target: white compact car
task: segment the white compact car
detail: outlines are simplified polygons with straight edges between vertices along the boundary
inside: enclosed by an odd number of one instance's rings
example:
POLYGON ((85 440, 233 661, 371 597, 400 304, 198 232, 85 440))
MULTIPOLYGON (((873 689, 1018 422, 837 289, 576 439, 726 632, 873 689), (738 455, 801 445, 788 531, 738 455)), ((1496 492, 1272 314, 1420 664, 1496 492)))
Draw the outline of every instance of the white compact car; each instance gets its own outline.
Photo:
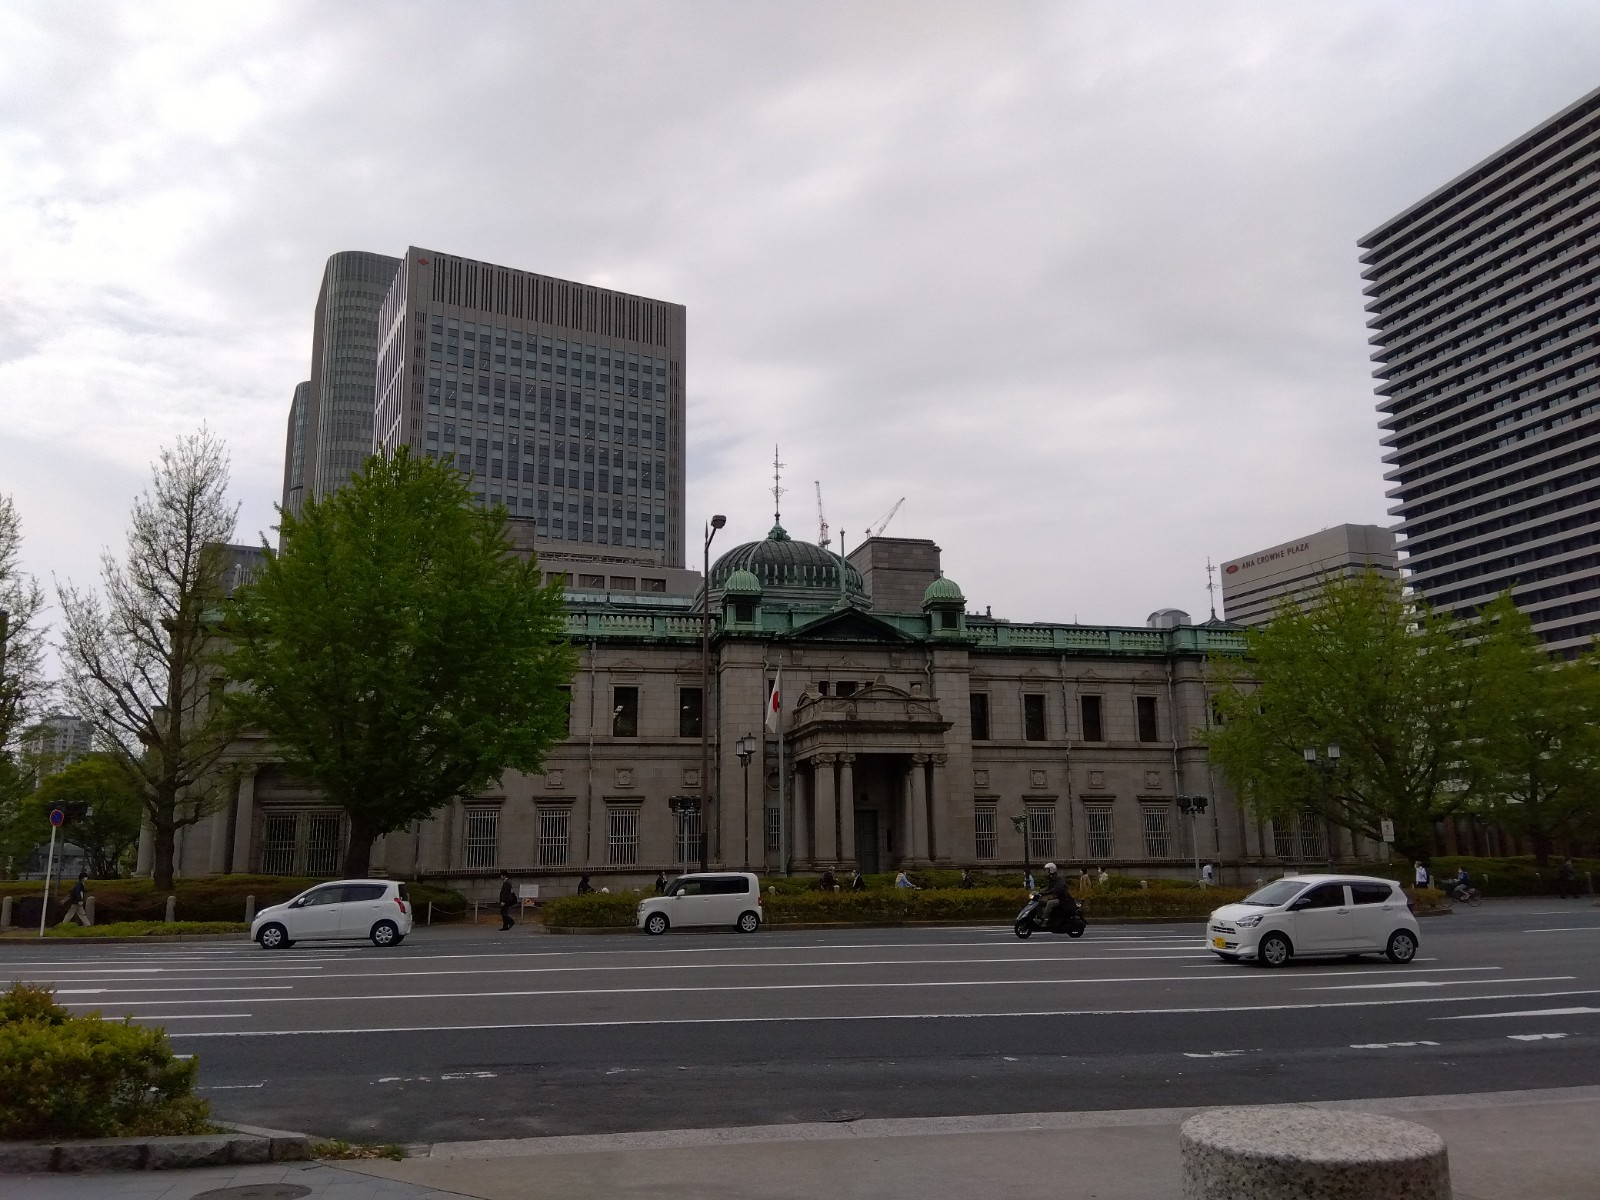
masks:
POLYGON ((303 939, 370 939, 376 947, 399 945, 413 928, 413 913, 405 883, 393 881, 367 879, 337 881, 317 885, 286 902, 263 909, 252 922, 251 937, 264 949, 284 949, 303 939))
POLYGON ((1206 947, 1227 961, 1253 960, 1265 966, 1280 967, 1293 957, 1384 953, 1392 963, 1405 964, 1414 960, 1419 947, 1418 924, 1403 890, 1393 881, 1371 877, 1334 875, 1310 875, 1282 878, 1258 890, 1241 902, 1224 906, 1210 914, 1206 947))
POLYGON ((637 926, 652 935, 659 935, 674 927, 711 926, 730 926, 746 933, 757 932, 764 920, 759 882, 754 874, 746 872, 684 874, 674 880, 664 894, 643 899, 637 909, 637 926))

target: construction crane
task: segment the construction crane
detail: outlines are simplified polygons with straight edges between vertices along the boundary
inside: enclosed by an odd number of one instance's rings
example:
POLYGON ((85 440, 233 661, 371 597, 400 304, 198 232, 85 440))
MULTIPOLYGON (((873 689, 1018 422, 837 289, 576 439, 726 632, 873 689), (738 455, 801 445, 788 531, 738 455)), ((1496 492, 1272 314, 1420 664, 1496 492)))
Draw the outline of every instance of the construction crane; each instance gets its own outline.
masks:
POLYGON ((907 498, 902 496, 882 518, 872 523, 868 530, 868 537, 881 536, 907 498))
POLYGON ((832 543, 829 532, 829 525, 826 519, 823 504, 822 494, 820 488, 820 481, 815 481, 819 527, 819 546, 825 549, 832 543))

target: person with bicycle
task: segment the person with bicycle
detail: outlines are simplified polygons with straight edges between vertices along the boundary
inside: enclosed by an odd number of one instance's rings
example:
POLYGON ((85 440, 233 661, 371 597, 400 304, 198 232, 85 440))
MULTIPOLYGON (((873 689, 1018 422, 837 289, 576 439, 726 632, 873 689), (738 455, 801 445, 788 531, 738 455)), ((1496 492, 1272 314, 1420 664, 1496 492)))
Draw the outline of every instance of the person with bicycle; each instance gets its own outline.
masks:
POLYGON ((1450 892, 1453 897, 1459 901, 1465 902, 1469 900, 1473 892, 1469 873, 1464 865, 1459 868, 1456 876, 1451 882, 1450 892))

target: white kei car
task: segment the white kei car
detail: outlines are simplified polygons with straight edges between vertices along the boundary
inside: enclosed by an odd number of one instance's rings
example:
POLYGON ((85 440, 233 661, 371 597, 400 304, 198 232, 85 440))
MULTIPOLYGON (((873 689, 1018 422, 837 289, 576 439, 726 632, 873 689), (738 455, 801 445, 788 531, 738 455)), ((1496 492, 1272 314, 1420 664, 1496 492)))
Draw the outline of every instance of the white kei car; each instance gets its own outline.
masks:
POLYGON ((262 909, 251 924, 251 937, 265 950, 288 948, 298 940, 335 939, 370 939, 376 947, 398 946, 413 929, 413 913, 405 883, 371 878, 320 883, 286 902, 262 909))
POLYGON ((758 931, 764 919, 759 881, 752 872, 708 872, 681 875, 670 884, 663 895, 648 897, 638 903, 636 925, 652 935, 661 935, 671 927, 728 926, 749 934, 758 931))
POLYGON ((1238 903, 1223 906, 1209 915, 1205 946, 1226 961, 1252 960, 1264 966, 1279 967, 1295 956, 1357 956, 1368 953, 1384 953, 1393 964, 1408 964, 1415 958, 1420 944, 1418 923, 1399 884, 1370 876, 1323 875, 1288 876, 1268 884, 1238 903))

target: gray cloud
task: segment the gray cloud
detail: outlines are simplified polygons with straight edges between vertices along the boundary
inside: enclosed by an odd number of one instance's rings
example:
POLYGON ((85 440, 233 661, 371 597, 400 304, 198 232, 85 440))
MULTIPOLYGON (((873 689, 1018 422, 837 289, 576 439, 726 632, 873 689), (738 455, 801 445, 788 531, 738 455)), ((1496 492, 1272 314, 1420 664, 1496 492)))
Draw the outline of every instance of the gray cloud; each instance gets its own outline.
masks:
POLYGON ((814 530, 813 479, 851 540, 904 494, 892 532, 936 538, 972 602, 1015 617, 1134 623, 1166 603, 1205 612, 1204 565, 1337 522, 1386 520, 1354 239, 1596 84, 1600 29, 1588 3, 1427 4, 538 4, 10 5, 0 13, 0 220, 0 395, 13 435, 0 443, 0 488, 17 494, 33 570, 88 580, 100 545, 120 542, 127 506, 158 446, 206 420, 230 441, 244 534, 271 524, 289 394, 308 369, 311 303, 328 253, 422 245, 687 303, 690 315, 690 513, 728 512, 727 544, 767 529, 772 443, 788 462, 785 523, 799 536, 814 530))

